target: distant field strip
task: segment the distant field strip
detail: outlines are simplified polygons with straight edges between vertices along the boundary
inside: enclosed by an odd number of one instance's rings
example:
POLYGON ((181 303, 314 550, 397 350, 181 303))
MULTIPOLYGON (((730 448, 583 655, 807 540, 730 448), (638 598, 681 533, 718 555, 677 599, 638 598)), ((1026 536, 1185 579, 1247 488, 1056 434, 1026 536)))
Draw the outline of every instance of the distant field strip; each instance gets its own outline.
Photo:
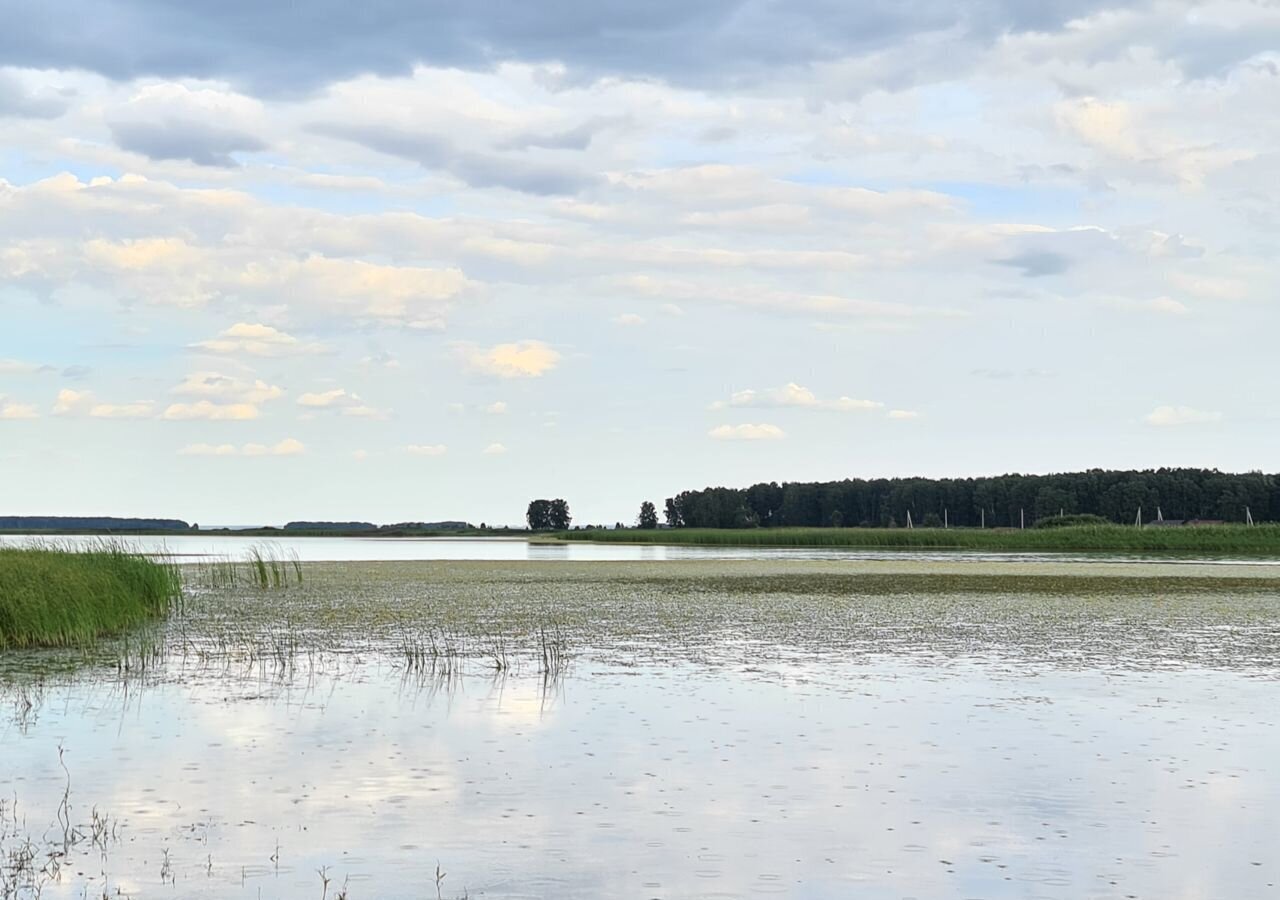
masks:
POLYGON ((1046 529, 838 528, 811 528, 607 530, 600 529, 556 533, 556 540, 653 544, 729 546, 971 549, 976 550, 1193 552, 1280 555, 1280 525, 1268 524, 1250 527, 1241 525, 1186 527, 1142 527, 1124 526, 1070 527, 1046 529))

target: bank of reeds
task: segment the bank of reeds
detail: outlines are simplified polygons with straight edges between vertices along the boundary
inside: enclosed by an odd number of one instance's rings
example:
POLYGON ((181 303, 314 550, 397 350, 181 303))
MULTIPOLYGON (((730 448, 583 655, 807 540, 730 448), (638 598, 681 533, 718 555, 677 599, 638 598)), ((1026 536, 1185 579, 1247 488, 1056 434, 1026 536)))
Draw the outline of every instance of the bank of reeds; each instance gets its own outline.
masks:
POLYGON ((133 553, 123 542, 104 540, 83 548, 50 544, 18 548, 0 548, 0 649, 46 646, 84 646, 105 635, 116 633, 166 615, 181 597, 182 583, 177 566, 133 553))
POLYGON ((1240 525, 1141 527, 1116 525, 1043 529, 905 528, 813 528, 605 530, 563 532, 554 536, 560 540, 680 545, 779 547, 838 547, 873 549, 956 549, 1006 551, 1188 552, 1222 554, 1280 555, 1280 524, 1251 526, 1240 525))

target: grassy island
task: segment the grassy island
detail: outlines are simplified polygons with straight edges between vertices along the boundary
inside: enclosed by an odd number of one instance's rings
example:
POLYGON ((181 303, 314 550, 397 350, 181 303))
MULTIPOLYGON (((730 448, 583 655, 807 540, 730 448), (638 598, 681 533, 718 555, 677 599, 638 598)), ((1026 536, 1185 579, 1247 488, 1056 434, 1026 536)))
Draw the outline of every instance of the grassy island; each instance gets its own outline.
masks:
POLYGON ((559 540, 684 545, 776 547, 846 547, 852 549, 935 549, 1066 552, 1081 551, 1150 552, 1280 555, 1280 525, 1269 524, 1256 526, 1224 525, 1169 527, 1099 526, 1013 529, 939 528, 794 528, 714 529, 688 528, 661 529, 585 530, 556 533, 554 537, 559 540))
POLYGON ((128 552, 124 545, 105 541, 82 552, 50 545, 25 548, 0 548, 0 650, 41 646, 83 646, 98 638, 164 616, 181 594, 181 579, 176 567, 128 552))

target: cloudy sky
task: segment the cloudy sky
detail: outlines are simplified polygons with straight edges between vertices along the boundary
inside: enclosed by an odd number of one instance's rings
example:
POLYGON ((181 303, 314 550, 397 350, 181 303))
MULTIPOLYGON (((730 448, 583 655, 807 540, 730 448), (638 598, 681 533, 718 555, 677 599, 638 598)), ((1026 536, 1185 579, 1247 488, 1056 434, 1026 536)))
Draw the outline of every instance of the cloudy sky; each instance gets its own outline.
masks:
POLYGON ((512 3, 49 0, 8 7, 0 54, 0 513, 167 515, 217 525, 318 518, 518 522, 530 497, 565 496, 580 522, 632 520, 639 503, 687 488, 768 480, 1186 465, 1275 470, 1280 424, 1276 352, 1280 224, 1280 3, 974 0, 744 0, 512 3))

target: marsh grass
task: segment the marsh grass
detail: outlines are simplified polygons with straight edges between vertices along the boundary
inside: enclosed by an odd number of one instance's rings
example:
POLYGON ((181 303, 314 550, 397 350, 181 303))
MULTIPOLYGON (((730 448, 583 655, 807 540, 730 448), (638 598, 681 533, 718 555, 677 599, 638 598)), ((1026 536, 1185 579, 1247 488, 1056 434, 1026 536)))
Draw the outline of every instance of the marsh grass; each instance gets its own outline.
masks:
POLYGON ((1066 552, 1081 551, 1241 553, 1280 556, 1280 524, 1251 526, 1233 525, 1187 527, 1080 526, 1042 529, 904 528, 814 528, 605 530, 563 532, 553 536, 557 540, 680 545, 788 547, 840 547, 874 549, 916 548, 1066 552))
POLYGON ((460 673, 463 654, 460 638, 449 631, 433 627, 421 633, 408 628, 402 629, 399 638, 398 661, 407 673, 451 678, 460 673))
POLYGON ((166 616, 182 599, 182 577, 179 568, 166 560, 155 560, 134 553, 122 542, 103 539, 82 550, 57 544, 44 544, 21 548, 0 548, 0 650, 34 647, 85 647, 104 635, 117 633, 166 616))
POLYGON ((227 557, 218 557, 206 559, 189 567, 195 574, 198 582, 205 587, 216 589, 234 587, 244 582, 263 590, 285 588, 292 584, 300 585, 304 583, 303 565, 295 548, 282 555, 271 544, 251 546, 241 561, 227 557))

